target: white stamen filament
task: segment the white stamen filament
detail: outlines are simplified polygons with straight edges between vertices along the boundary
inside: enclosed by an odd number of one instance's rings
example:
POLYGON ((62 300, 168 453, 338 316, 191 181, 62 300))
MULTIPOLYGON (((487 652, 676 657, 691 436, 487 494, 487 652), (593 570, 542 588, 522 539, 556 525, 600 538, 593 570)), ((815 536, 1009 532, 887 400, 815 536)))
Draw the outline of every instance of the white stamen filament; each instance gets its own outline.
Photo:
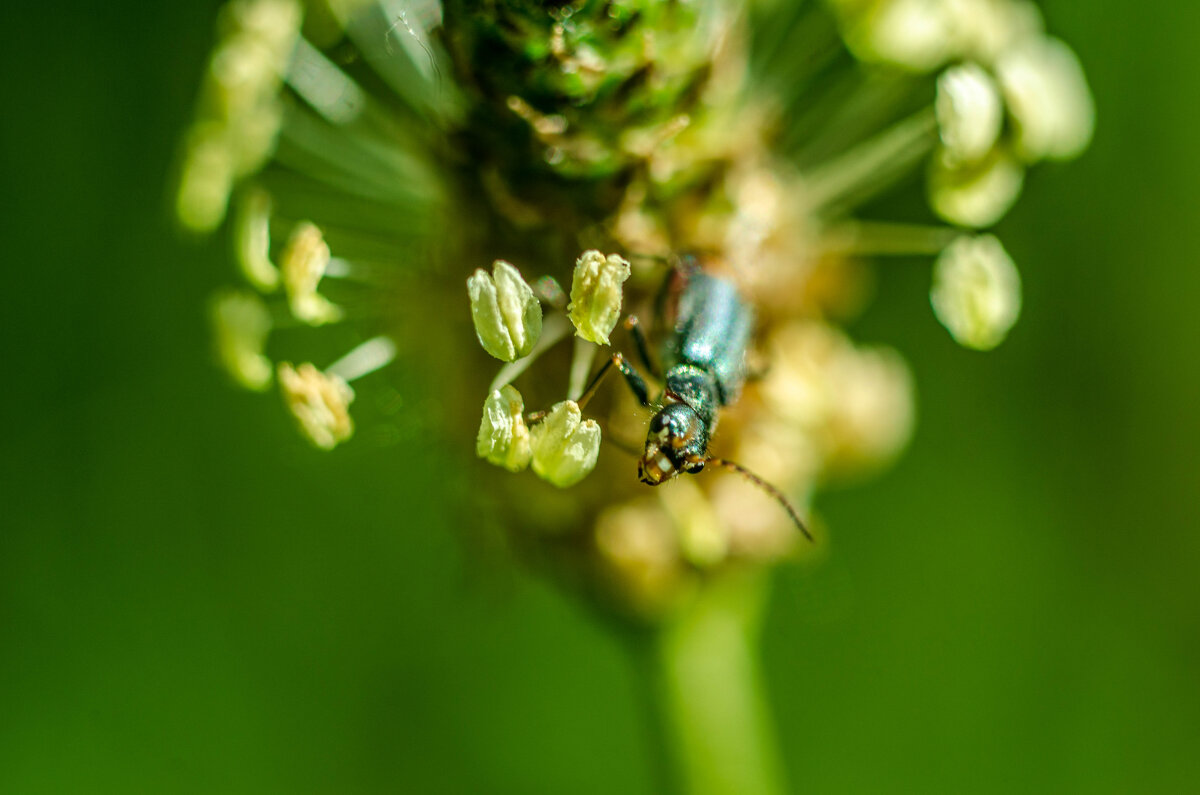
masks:
POLYGON ((578 401, 582 395, 587 383, 598 346, 580 337, 576 337, 568 384, 568 399, 578 401))
POLYGON ((566 337, 572 328, 565 315, 556 313, 545 320, 539 341, 528 355, 509 363, 502 367, 489 387, 489 392, 498 390, 514 381, 548 349, 566 337))
POLYGON ((395 343, 387 336, 378 336, 367 341, 353 349, 327 368, 325 373, 337 376, 347 382, 351 382, 378 370, 392 362, 395 357, 396 349, 395 343))
POLYGON ((824 248, 831 253, 854 256, 905 256, 938 254, 961 234, 951 227, 913 224, 859 221, 848 221, 830 228, 824 235, 824 248))
POLYGON ((911 162, 929 151, 935 140, 936 120, 932 108, 926 108, 885 130, 876 136, 852 148, 809 174, 806 180, 807 199, 817 211, 827 210, 849 199, 862 201, 890 185, 896 177, 905 174, 911 162))

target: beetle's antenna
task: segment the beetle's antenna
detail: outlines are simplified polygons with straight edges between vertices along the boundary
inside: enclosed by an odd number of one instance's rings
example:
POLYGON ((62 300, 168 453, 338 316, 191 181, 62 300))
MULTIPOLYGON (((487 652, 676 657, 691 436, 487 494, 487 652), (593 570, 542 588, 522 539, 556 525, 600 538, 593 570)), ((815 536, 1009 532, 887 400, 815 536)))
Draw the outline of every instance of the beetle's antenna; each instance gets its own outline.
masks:
POLYGON ((813 537, 787 498, 778 488, 739 464, 724 458, 710 457, 704 460, 704 464, 719 466, 739 474, 756 485, 775 499, 786 511, 796 526, 808 541, 816 543, 813 537))

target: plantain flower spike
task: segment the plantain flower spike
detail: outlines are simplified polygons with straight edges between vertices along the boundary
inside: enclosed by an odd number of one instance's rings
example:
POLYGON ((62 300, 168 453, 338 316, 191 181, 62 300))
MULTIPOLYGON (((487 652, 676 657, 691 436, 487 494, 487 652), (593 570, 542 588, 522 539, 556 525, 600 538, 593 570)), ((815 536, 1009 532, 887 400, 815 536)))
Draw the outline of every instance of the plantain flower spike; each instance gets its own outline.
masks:
POLYGON ((619 319, 622 305, 622 286, 632 273, 629 261, 615 254, 606 257, 599 251, 591 250, 583 253, 577 261, 573 275, 571 291, 571 302, 568 309, 570 319, 577 329, 577 335, 593 343, 609 345, 609 336, 619 319))
POLYGON ((237 383, 250 390, 261 391, 268 387, 272 379, 272 363, 263 353, 265 342, 272 325, 269 311, 260 298, 249 292, 229 290, 220 293, 213 300, 210 308, 218 357, 225 370, 237 383))
POLYGON ((977 162, 989 153, 1000 135, 1003 120, 1004 106, 996 83, 983 68, 973 63, 966 63, 946 69, 938 78, 935 108, 944 154, 948 161, 967 164, 977 162))
POLYGON ((282 279, 292 314, 299 320, 310 325, 320 325, 338 320, 342 315, 340 308, 318 293, 317 288, 329 265, 331 258, 330 250, 320 229, 312 223, 305 221, 296 226, 281 257, 282 279))
POLYGON ((532 468, 540 477, 558 487, 565 488, 576 484, 593 470, 597 462, 601 438, 601 429, 593 419, 582 420, 579 406, 573 401, 564 401, 553 406, 545 418, 530 430, 532 445, 532 468))
POLYGON ((310 363, 303 363, 296 367, 284 361, 278 365, 278 381, 287 407, 294 416, 303 435, 315 446, 324 450, 330 450, 353 435, 354 426, 348 409, 355 396, 353 389, 341 377, 323 372, 310 363))
POLYGON ((943 149, 932 158, 927 185, 931 206, 942 219, 959 226, 975 228, 989 227, 1001 219, 1015 203, 1023 189, 1025 169, 1021 163, 1003 148, 997 147, 980 162, 968 165, 961 165, 943 149))
POLYGON ((935 315, 960 345, 977 350, 990 350, 1001 343, 1019 316, 1021 305, 1021 286, 1019 274, 1013 262, 997 238, 987 235, 975 237, 962 236, 949 245, 935 263, 930 297, 935 315))
POLYGON ((1007 51, 997 63, 997 72, 1007 105, 1016 127, 1016 152, 1029 163, 1042 159, 1067 160, 1079 156, 1089 145, 1093 133, 1095 112, 1093 101, 1081 64, 1072 49, 1060 39, 1042 36, 1027 40, 1007 51))
POLYGON ((534 292, 514 266, 502 260, 496 260, 493 265, 493 273, 491 277, 482 269, 477 269, 467 282, 472 316, 479 343, 491 356, 510 363, 529 354, 540 337, 542 328, 542 310, 534 292))
POLYGON ((532 453, 530 432, 525 424, 523 415, 524 405, 523 398, 514 387, 507 385, 501 389, 493 391, 485 401, 482 418, 477 438, 477 455, 493 464, 514 472, 522 471, 529 466, 532 453))

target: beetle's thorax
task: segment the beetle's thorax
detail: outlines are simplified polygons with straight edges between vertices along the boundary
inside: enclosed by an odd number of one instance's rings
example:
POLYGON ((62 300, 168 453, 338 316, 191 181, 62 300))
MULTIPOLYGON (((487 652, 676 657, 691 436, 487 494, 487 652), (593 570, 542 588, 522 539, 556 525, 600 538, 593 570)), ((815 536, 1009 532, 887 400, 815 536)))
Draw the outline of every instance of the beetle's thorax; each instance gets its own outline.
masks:
POLYGON ((639 462, 639 480, 650 485, 658 485, 677 476, 681 472, 697 472, 701 470, 707 457, 708 441, 716 425, 718 404, 715 384, 711 376, 698 367, 679 364, 668 372, 663 397, 663 406, 650 421, 644 453, 639 462))

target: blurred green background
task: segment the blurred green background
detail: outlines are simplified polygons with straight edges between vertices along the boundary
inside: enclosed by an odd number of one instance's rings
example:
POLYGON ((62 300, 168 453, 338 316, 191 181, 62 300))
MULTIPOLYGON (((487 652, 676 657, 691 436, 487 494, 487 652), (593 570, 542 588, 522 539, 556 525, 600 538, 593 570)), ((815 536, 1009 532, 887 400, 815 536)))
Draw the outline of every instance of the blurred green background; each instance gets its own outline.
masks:
MULTIPOLYGON (((621 647, 569 600, 463 547, 447 457, 417 440, 398 448, 363 445, 321 457, 301 445, 276 401, 236 393, 210 365, 203 299, 223 278, 224 242, 182 242, 167 223, 167 175, 211 38, 215 1, 192 3, 51 4, 4 9, 2 153, 5 179, 4 417, 0 584, 0 792, 379 792, 650 793, 654 781, 634 669, 621 647)), ((871 484, 823 496, 818 506, 834 530, 826 563, 780 571, 766 628, 765 666, 795 792, 1184 792, 1200 784, 1200 230, 1200 102, 1200 6, 1191 2, 1043 2, 1052 29, 1075 47, 1087 68, 1100 111, 1097 140, 1081 162, 1034 171, 1024 198, 998 230, 1025 278, 1026 312, 1008 342, 991 356, 957 349, 927 309, 928 266, 891 261, 880 268, 879 297, 853 333, 901 348, 916 372, 922 414, 913 447, 894 470, 871 484)))

